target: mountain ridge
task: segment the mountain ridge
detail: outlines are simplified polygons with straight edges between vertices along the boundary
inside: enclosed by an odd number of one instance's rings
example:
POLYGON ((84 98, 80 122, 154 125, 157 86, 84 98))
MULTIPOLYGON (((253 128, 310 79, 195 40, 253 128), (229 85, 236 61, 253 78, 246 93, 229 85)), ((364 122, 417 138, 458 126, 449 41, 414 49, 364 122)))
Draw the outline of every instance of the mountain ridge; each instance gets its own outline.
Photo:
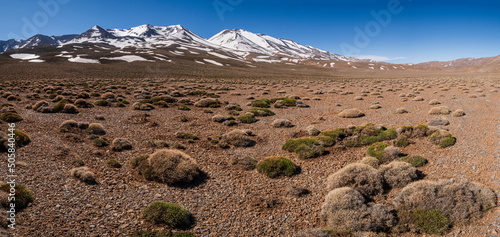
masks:
POLYGON ((60 46, 70 44, 95 43, 107 44, 120 48, 130 47, 145 48, 165 47, 176 43, 180 43, 198 47, 215 49, 238 55, 243 59, 254 53, 276 57, 281 57, 305 60, 309 59, 322 60, 354 61, 364 61, 359 59, 336 54, 307 45, 303 45, 292 40, 280 38, 276 38, 265 34, 256 34, 242 29, 234 30, 224 30, 209 38, 203 38, 181 25, 161 26, 153 26, 149 24, 145 24, 127 29, 105 29, 97 25, 82 33, 77 35, 49 36, 39 34, 31 37, 29 39, 16 41, 14 40, 0 41, 0 53, 11 50, 22 49, 45 45, 60 46), (223 36, 227 38, 226 34, 232 32, 243 32, 244 36, 241 41, 233 41, 226 43, 216 40, 217 36, 223 36), (247 44, 247 48, 242 46, 247 44), (239 45, 242 47, 235 47, 239 45))

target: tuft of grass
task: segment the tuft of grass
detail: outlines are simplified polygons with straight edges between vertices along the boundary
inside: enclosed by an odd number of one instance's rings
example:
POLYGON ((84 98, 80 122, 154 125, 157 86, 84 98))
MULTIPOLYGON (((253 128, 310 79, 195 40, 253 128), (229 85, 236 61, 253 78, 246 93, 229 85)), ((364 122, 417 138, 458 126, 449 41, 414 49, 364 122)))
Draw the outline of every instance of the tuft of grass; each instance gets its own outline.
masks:
POLYGON ((257 122, 257 120, 254 116, 247 114, 243 114, 245 115, 242 115, 236 118, 243 123, 244 123, 248 124, 257 122))
POLYGON ((293 107, 297 105, 296 104, 297 100, 292 98, 283 98, 282 103, 284 105, 289 107, 293 107))
POLYGON ((381 142, 377 142, 379 143, 375 143, 369 146, 367 152, 370 156, 377 158, 378 160, 382 160, 382 156, 385 148, 387 148, 389 145, 387 143, 381 142))
POLYGON ((176 135, 177 138, 186 139, 197 140, 200 138, 196 135, 191 133, 181 132, 177 132, 176 135))
POLYGON ((158 201, 152 203, 146 208, 143 210, 142 215, 148 222, 155 224, 165 224, 172 227, 179 228, 187 228, 193 224, 192 218, 192 214, 186 209, 180 205, 175 203, 169 203, 158 201))
POLYGON ((339 128, 337 129, 331 130, 327 130, 320 133, 320 135, 325 136, 331 137, 332 138, 336 140, 340 140, 345 138, 347 136, 344 128, 339 128))
POLYGON ((268 109, 264 108, 252 108, 249 112, 255 115, 255 116, 262 117, 272 116, 276 114, 272 111, 268 109))
MULTIPOLYGON (((14 199, 16 213, 23 209, 27 207, 29 203, 33 202, 33 197, 31 191, 26 187, 22 185, 17 184, 16 183, 14 187, 15 191, 14 193, 15 195, 15 201, 14 199)), ((11 193, 10 189, 11 190, 10 184, 6 184, 0 187, 4 192, 11 193)))
POLYGON ((109 102, 108 104, 108 101, 104 100, 99 100, 95 102, 94 101, 94 105, 99 106, 108 106, 109 102))
POLYGON ((178 110, 188 111, 191 110, 188 106, 184 105, 179 105, 178 108, 178 110))
POLYGON ((450 228, 451 223, 445 214, 440 211, 436 209, 428 210, 419 209, 415 209, 410 211, 409 216, 409 223, 413 224, 423 232, 427 234, 431 234, 442 235, 449 231, 449 226, 450 228))
POLYGON ((406 136, 402 136, 398 138, 395 142, 395 146, 400 147, 406 147, 410 144, 406 136))
POLYGON ((134 237, 195 237, 195 235, 191 234, 192 233, 178 232, 174 232, 159 230, 161 231, 149 230, 143 230, 141 231, 135 231, 129 236, 134 237))
POLYGON ((251 102, 251 106, 253 107, 262 108, 270 108, 270 103, 272 102, 268 99, 258 99, 260 100, 255 100, 251 102))
POLYGON ((98 137, 94 139, 93 138, 92 142, 94 146, 98 147, 102 147, 110 145, 109 144, 109 142, 106 138, 98 137))
POLYGON ((23 117, 15 112, 7 112, 0 115, 0 120, 2 120, 9 123, 13 123, 18 122, 23 120, 23 117))
POLYGON ((22 147, 28 145, 31 141, 31 139, 29 135, 25 132, 18 130, 14 130, 14 139, 17 141, 15 142, 17 147, 22 147))
POLYGON ((284 150, 290 152, 294 152, 299 146, 304 145, 309 146, 318 145, 318 140, 314 138, 302 138, 298 139, 293 139, 289 140, 282 146, 282 150, 284 150))
POLYGON ((261 161, 257 164, 257 171, 266 175, 271 178, 276 178, 282 176, 292 176, 297 172, 298 168, 292 161, 287 158, 279 156, 272 156, 274 157, 269 157, 261 161))
POLYGON ((111 159, 107 160, 107 163, 110 167, 115 168, 121 168, 122 166, 117 160, 113 158, 114 159, 111 159))
POLYGON ((428 160, 421 156, 407 156, 400 158, 401 161, 406 162, 410 164, 415 167, 420 167, 428 163, 428 160))
POLYGON ((325 154, 326 152, 323 146, 311 145, 302 144, 298 146, 294 151, 298 156, 301 159, 306 159, 315 158, 325 154))

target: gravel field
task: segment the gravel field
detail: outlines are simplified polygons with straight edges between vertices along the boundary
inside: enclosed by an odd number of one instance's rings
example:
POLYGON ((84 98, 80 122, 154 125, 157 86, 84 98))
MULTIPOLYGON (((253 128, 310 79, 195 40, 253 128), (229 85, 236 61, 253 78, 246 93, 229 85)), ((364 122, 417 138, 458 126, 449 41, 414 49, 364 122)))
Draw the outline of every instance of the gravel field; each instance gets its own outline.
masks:
MULTIPOLYGON (((458 139, 454 146, 442 149, 432 145, 427 139, 421 139, 402 149, 403 153, 424 156, 430 163, 418 169, 430 180, 450 178, 471 180, 486 185, 500 195, 500 93, 492 90, 500 87, 500 80, 417 79, 379 80, 351 80, 327 82, 307 82, 267 85, 174 82, 170 81, 162 84, 180 91, 195 87, 229 87, 234 90, 206 90, 220 95, 219 101, 239 103, 244 112, 250 109, 248 95, 258 99, 295 95, 311 107, 305 108, 270 109, 277 115, 268 117, 258 117, 259 122, 231 127, 211 121, 213 115, 228 115, 224 107, 211 109, 214 114, 204 113, 203 109, 190 105, 191 111, 180 111, 172 104, 167 108, 159 108, 149 111, 132 110, 131 105, 124 107, 98 107, 83 109, 77 114, 43 114, 24 108, 37 101, 24 97, 33 92, 28 89, 10 88, 4 85, 3 90, 18 94, 22 100, 11 102, 1 97, 1 103, 12 103, 24 120, 16 124, 16 128, 25 131, 31 136, 32 142, 17 151, 18 160, 26 162, 28 166, 18 171, 18 181, 33 191, 34 201, 17 216, 18 228, 14 231, 0 232, 9 236, 127 236, 131 231, 146 229, 169 229, 169 227, 151 225, 141 218, 141 211, 155 200, 181 204, 193 214, 197 223, 188 231, 199 236, 292 236, 301 230, 326 226, 318 217, 327 192, 326 181, 328 176, 348 164, 359 161, 366 156, 366 147, 350 148, 343 150, 328 148, 329 154, 318 158, 304 160, 280 148, 285 142, 311 125, 322 130, 372 123, 390 127, 425 124, 432 119, 444 117, 451 123, 446 128, 458 139), (152 153, 158 149, 147 143, 156 139, 183 143, 186 148, 184 152, 196 160, 208 177, 203 183, 189 188, 171 187, 167 185, 145 180, 128 162, 133 158, 152 153), (88 136, 82 133, 82 142, 70 142, 59 130, 59 125, 68 118, 79 122, 102 123, 107 133, 104 137, 111 141, 116 138, 125 138, 132 143, 134 149, 118 152, 112 151, 110 147, 98 148, 94 146, 88 136), (231 159, 251 156, 258 160, 277 155, 288 157, 302 169, 300 173, 291 177, 271 179, 255 171, 244 171, 230 163, 231 159), (223 149, 209 143, 208 138, 214 139, 236 128, 249 129, 255 134, 256 145, 252 147, 223 149), (88 185, 71 177, 70 172, 76 159, 81 159, 96 175, 97 185, 88 185), (436 106, 448 106, 452 111, 463 109, 467 115, 461 117, 446 115, 429 115, 427 111, 436 106), (312 193, 301 197, 292 197, 285 194, 289 184, 306 188, 312 193), (358 118, 341 118, 336 115, 349 108, 359 108, 366 116, 358 118), (195 133, 200 139, 191 144, 174 136, 178 131, 195 133), (276 119, 289 119, 295 127, 275 128, 270 125, 276 119), (105 162, 111 158, 118 160, 123 166, 118 169, 109 167, 105 162), (422 97, 424 101, 413 101, 413 97, 399 97, 403 93, 422 97), (145 114, 149 115, 143 123, 132 122, 145 114), (395 114, 397 108, 405 108, 409 113, 395 114), (433 98, 439 100, 441 105, 428 105, 433 98), (381 105, 381 109, 369 109, 376 101, 381 105), (102 115, 105 120, 96 120, 97 115, 102 115), (182 116, 188 118, 187 122, 179 121, 182 116), (355 96, 361 96, 362 100, 356 100, 355 96), (474 93, 478 98, 469 98, 474 93)), ((494 208, 466 226, 456 226, 445 236, 498 236, 500 232, 500 209, 494 208)), ((132 104, 138 100, 133 94, 127 95, 125 89, 108 89, 118 95, 124 95, 132 104)), ((65 89, 76 93, 82 89, 78 86, 65 89)), ((6 169, 0 169, 0 177, 6 180, 6 169)), ((194 102, 201 96, 185 96, 194 102)), ((90 91, 103 93, 105 89, 90 89, 90 91)), ((398 190, 387 194, 389 201, 398 190)), ((3 121, 1 129, 6 130, 8 125, 3 121)), ((88 102, 95 102, 97 98, 89 98, 88 102)))

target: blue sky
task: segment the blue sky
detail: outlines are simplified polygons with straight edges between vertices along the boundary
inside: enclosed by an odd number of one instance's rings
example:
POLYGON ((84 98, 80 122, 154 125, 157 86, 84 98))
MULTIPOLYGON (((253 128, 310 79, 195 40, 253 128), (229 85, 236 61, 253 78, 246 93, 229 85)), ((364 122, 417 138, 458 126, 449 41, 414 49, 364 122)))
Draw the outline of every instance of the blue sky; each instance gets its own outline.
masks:
POLYGON ((343 55, 356 55, 360 57, 368 57, 395 63, 413 63, 437 60, 443 61, 467 57, 483 57, 500 55, 500 1, 477 0, 473 1, 453 0, 432 1, 424 0, 311 0, 306 1, 286 0, 150 0, 135 1, 129 0, 47 0, 35 1, 25 0, 11 1, 1 0, 2 12, 0 16, 0 40, 26 38, 35 33, 54 35, 81 33, 97 24, 104 28, 128 28, 144 24, 161 25, 171 25, 180 24, 203 37, 207 38, 224 29, 243 29, 256 33, 262 33, 281 38, 285 38, 343 55), (373 14, 383 16, 379 22, 373 14), (390 21, 386 20, 386 15, 390 15, 390 21))

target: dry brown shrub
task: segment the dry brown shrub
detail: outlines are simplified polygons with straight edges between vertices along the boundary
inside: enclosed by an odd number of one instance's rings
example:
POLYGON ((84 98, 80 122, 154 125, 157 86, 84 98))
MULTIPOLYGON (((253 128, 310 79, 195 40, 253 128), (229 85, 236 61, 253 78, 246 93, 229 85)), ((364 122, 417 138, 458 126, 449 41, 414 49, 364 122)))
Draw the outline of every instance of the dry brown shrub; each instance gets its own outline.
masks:
POLYGON ((356 108, 352 109, 347 109, 338 114, 339 117, 346 118, 353 118, 362 117, 366 115, 360 110, 356 108))
POLYGON ((392 188, 400 188, 404 187, 408 184, 418 179, 417 170, 411 164, 404 162, 394 161, 386 165, 382 165, 379 170, 382 174, 387 184, 392 188))
POLYGON ((71 171, 71 176, 72 176, 77 179, 88 184, 96 184, 95 175, 88 167, 84 166, 83 167, 73 168, 71 171))
POLYGON ((383 190, 383 176, 379 171, 372 167, 368 165, 358 163, 348 164, 347 166, 332 174, 328 177, 327 182, 328 190, 331 190, 342 187, 350 187, 355 189, 364 195, 368 196, 380 194, 383 190))
POLYGON ((171 185, 177 185, 188 184, 194 182, 202 173, 198 166, 197 162, 192 158, 188 155, 182 152, 177 150, 165 149, 161 149, 149 156, 148 161, 149 165, 154 173, 154 180, 171 185))
POLYGON ((228 133, 223 135, 222 138, 223 142, 225 142, 234 146, 239 147, 250 147, 255 145, 255 142, 247 132, 242 130, 236 129, 228 133))
POLYGON ((493 190, 481 184, 465 180, 461 181, 453 179, 449 180, 430 181, 424 180, 415 182, 408 185, 399 193, 393 201, 394 206, 398 209, 409 211, 414 209, 431 210, 436 209, 447 215, 452 223, 465 223, 475 216, 480 216, 484 211, 497 206, 497 197, 493 190))
POLYGON ((373 157, 369 156, 366 157, 364 157, 361 161, 360 159, 359 163, 368 165, 373 167, 374 168, 378 169, 380 164, 380 161, 377 159, 373 157))

